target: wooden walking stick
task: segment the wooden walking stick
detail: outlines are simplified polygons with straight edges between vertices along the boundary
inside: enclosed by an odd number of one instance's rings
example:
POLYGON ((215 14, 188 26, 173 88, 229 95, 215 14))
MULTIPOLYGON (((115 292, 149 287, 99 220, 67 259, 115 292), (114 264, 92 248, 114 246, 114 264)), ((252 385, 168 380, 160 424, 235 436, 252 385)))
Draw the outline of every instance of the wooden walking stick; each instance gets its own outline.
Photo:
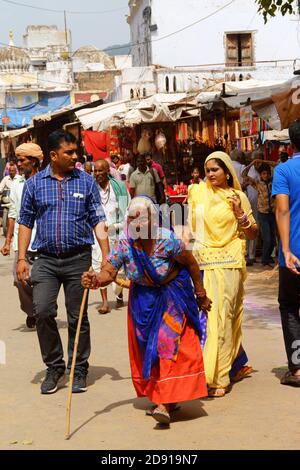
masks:
MULTIPOLYGON (((84 291, 81 304, 78 322, 75 339, 72 360, 68 392, 67 410, 66 419, 66 431, 65 438, 67 441, 70 437, 70 428, 71 408, 72 392, 76 359, 78 346, 81 327, 83 316, 89 290, 89 288, 85 288, 84 291)), ((92 267, 90 267, 89 272, 92 272, 92 267)))

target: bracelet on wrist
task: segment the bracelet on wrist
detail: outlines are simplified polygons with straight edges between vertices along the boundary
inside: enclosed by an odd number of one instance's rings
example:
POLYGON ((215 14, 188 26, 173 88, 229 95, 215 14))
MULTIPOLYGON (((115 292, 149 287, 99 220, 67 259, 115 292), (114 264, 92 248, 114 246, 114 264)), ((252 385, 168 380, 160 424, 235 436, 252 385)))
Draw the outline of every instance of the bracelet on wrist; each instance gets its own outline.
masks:
POLYGON ((243 219, 246 215, 246 214, 244 211, 243 214, 241 216, 237 216, 238 221, 239 220, 243 219))
POLYGON ((245 225, 245 224, 249 223, 249 219, 247 215, 246 215, 242 218, 244 219, 238 220, 238 224, 241 226, 245 225))
POLYGON ((251 226, 252 225, 250 221, 247 222, 249 223, 245 226, 240 227, 244 230, 249 229, 251 226))
POLYGON ((26 259, 25 258, 21 258, 17 260, 17 264, 18 263, 21 261, 26 261, 26 259))

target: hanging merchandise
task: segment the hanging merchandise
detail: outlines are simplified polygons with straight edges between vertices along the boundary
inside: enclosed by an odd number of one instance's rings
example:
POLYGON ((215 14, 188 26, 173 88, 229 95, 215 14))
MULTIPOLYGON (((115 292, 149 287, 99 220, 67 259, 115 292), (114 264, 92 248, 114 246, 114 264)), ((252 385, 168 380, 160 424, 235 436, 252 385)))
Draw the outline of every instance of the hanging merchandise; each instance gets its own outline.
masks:
POLYGON ((137 149, 139 154, 143 154, 147 152, 151 152, 152 148, 151 142, 152 132, 150 129, 143 129, 142 132, 141 137, 139 140, 138 146, 137 149))
POLYGON ((120 142, 119 138, 120 130, 116 128, 111 128, 110 130, 109 149, 109 153, 112 154, 120 154, 120 142))
POLYGON ((208 144, 209 140, 208 124, 207 121, 203 121, 202 128, 202 139, 205 144, 208 144))
POLYGON ((159 151, 165 148, 167 141, 166 137, 162 130, 160 128, 156 133, 155 142, 155 146, 157 149, 159 151))
POLYGON ((238 139, 239 139, 241 135, 240 134, 240 125, 239 121, 235 121, 235 138, 238 139))
POLYGON ((209 121, 208 124, 208 129, 209 141, 209 145, 210 147, 214 147, 215 143, 214 123, 214 121, 209 121))
POLYGON ((251 133, 252 125, 253 112, 251 106, 246 106, 241 108, 240 109, 240 128, 242 133, 248 135, 251 133))

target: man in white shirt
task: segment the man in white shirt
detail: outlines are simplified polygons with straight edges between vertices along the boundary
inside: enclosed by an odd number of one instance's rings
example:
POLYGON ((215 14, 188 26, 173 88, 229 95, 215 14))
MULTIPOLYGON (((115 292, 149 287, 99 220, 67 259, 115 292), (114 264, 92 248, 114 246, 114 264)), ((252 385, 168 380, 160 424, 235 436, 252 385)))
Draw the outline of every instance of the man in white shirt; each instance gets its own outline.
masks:
POLYGON ((14 163, 11 163, 9 167, 9 175, 4 177, 0 183, 0 194, 5 190, 10 190, 12 185, 14 181, 20 179, 20 175, 17 174, 17 169, 14 163))
MULTIPOLYGON (((8 215, 8 228, 5 243, 0 252, 6 257, 10 254, 11 243, 13 237, 13 249, 15 253, 14 267, 13 271, 14 277, 14 284, 18 290, 21 309, 27 314, 26 322, 27 328, 34 328, 36 323, 35 317, 33 315, 32 287, 29 280, 25 287, 17 278, 16 271, 18 256, 18 238, 19 224, 16 222, 19 217, 21 207, 22 195, 25 181, 37 173, 43 158, 43 154, 42 150, 38 145, 31 143, 25 143, 16 148, 17 165, 22 175, 13 180, 10 190, 10 198, 11 204, 8 215)), ((35 237, 36 228, 34 227, 31 238, 30 245, 26 254, 26 259, 31 269, 36 256, 36 251, 32 250, 31 245, 35 237)))
MULTIPOLYGON (((103 209, 106 217, 106 223, 108 234, 111 249, 123 229, 125 221, 125 216, 127 208, 131 199, 125 184, 121 181, 114 178, 110 175, 110 166, 107 160, 99 160, 94 163, 94 176, 99 186, 99 190, 103 209)), ((92 262, 94 271, 100 271, 101 257, 101 252, 97 242, 93 245, 92 256, 92 262)), ((108 304, 107 289, 105 288, 101 290, 102 304, 98 309, 99 314, 105 314, 111 312, 108 304)), ((122 288, 113 283, 113 289, 116 296, 116 308, 123 306, 123 299, 122 288)))
MULTIPOLYGON (((252 186, 244 181, 242 186, 246 193, 252 208, 253 215, 256 221, 258 220, 258 193, 256 189, 252 186)), ((257 238, 254 240, 247 240, 247 266, 253 266, 256 261, 256 254, 257 238)), ((257 171, 260 165, 260 163, 253 165, 250 169, 248 173, 249 177, 257 182, 260 182, 260 175, 257 171)), ((261 151, 255 149, 251 156, 251 161, 258 159, 263 159, 263 155, 261 151)))

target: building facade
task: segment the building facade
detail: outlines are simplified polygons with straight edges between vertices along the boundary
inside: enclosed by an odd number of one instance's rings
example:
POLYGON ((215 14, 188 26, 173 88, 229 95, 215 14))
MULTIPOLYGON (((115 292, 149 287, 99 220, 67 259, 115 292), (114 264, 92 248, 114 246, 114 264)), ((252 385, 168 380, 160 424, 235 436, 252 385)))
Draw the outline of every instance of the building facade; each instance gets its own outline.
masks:
POLYGON ((156 64, 163 67, 200 68, 205 72, 212 70, 216 73, 239 74, 249 74, 257 79, 265 74, 270 77, 275 75, 279 78, 293 71, 293 61, 299 57, 300 51, 298 29, 299 15, 271 18, 265 26, 262 16, 257 12, 258 6, 253 0, 137 0, 130 0, 128 22, 130 27, 132 48, 133 66, 140 67, 156 64))

